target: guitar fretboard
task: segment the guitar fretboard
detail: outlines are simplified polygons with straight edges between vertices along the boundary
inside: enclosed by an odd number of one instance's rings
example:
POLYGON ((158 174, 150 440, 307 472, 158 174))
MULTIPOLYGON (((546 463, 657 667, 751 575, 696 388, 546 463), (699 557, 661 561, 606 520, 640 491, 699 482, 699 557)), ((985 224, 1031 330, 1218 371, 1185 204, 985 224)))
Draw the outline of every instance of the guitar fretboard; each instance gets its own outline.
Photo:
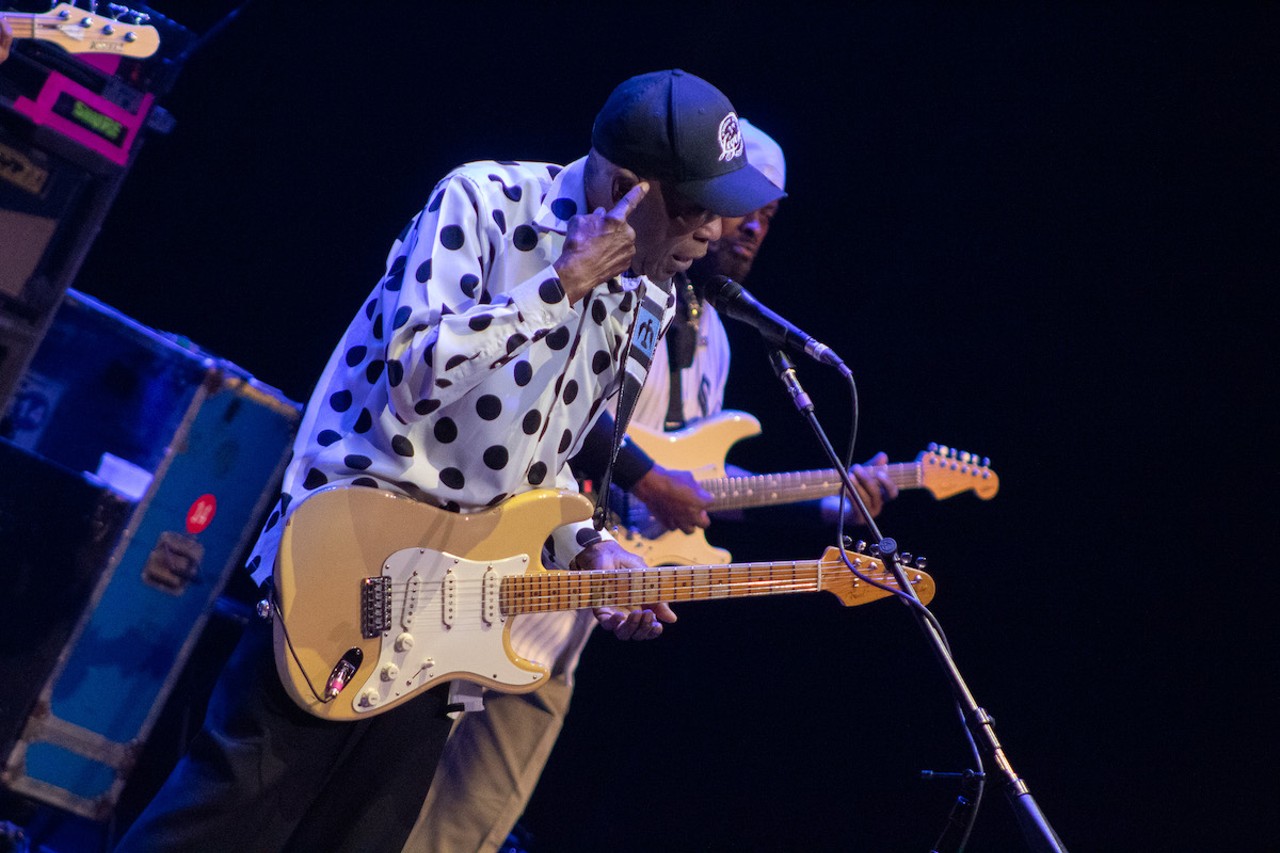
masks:
MULTIPOLYGON (((843 485, 835 469, 827 469, 721 478, 700 481, 699 485, 713 495, 713 509, 722 510, 782 505, 837 494, 843 485)), ((889 464, 882 467, 899 489, 919 488, 922 484, 922 467, 919 462, 889 464)))
MULTIPOLYGON (((831 587, 833 574, 844 582, 849 582, 850 574, 842 560, 811 560, 805 561, 746 563, 714 566, 706 565, 587 571, 551 571, 505 577, 502 581, 499 606, 505 615, 572 610, 590 607, 612 606, 635 607, 658 601, 677 602, 822 591, 831 587)), ((879 561, 851 555, 860 571, 879 582, 896 586, 896 580, 879 561)))
POLYGON ((0 11, 0 20, 7 21, 14 38, 36 38, 36 21, 39 16, 43 18, 42 25, 46 27, 53 27, 59 22, 52 16, 40 16, 33 14, 16 13, 0 11))

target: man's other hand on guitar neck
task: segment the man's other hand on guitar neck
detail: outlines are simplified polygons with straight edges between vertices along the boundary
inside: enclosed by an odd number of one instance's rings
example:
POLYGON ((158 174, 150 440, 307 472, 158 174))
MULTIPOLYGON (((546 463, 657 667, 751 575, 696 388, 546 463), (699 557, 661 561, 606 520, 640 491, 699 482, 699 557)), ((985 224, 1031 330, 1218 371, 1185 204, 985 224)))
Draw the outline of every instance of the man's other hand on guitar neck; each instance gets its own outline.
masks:
MULTIPOLYGON (((634 609, 618 607, 600 607, 593 610, 598 623, 621 640, 647 640, 656 638, 661 635, 664 623, 674 623, 678 617, 666 602, 657 602, 634 609)), ((615 541, 606 540, 588 546, 579 553, 573 562, 572 568, 576 570, 605 570, 623 568, 646 568, 645 562, 623 548, 615 541)))
POLYGON ((712 502, 712 495, 700 487, 690 472, 666 469, 656 464, 632 487, 632 492, 649 510, 656 519, 668 530, 677 529, 686 534, 692 534, 696 528, 707 528, 710 523, 708 510, 712 502))
MULTIPOLYGON (((884 452, 879 452, 865 464, 852 466, 850 473, 856 487, 872 518, 878 517, 885 504, 898 496, 899 488, 887 473, 888 455, 884 452)), ((821 498, 820 509, 823 522, 834 524, 840 515, 841 496, 838 494, 821 498)), ((846 524, 864 524, 861 514, 851 501, 845 500, 844 506, 846 524)))

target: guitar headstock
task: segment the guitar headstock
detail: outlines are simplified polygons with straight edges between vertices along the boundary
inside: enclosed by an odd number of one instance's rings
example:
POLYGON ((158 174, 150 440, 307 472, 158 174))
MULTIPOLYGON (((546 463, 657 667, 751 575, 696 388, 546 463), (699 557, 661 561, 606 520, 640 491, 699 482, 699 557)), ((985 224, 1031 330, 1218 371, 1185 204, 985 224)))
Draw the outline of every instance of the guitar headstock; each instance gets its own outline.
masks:
MULTIPOLYGON (((47 12, 34 15, 34 38, 51 42, 71 53, 95 53, 116 55, 138 59, 150 57, 158 50, 161 40, 155 26, 145 25, 148 15, 114 3, 105 4, 111 16, 78 7, 71 3, 60 3, 47 12)), ((95 10, 98 4, 92 3, 95 10)))
POLYGON ((945 446, 931 443, 928 450, 923 452, 916 458, 921 467, 922 486, 927 489, 938 499, 944 499, 968 490, 973 490, 980 499, 986 500, 995 496, 999 488, 998 476, 988 467, 989 460, 970 453, 945 446))
MULTIPOLYGON (((867 583, 851 572, 842 559, 840 548, 828 547, 821 558, 820 586, 822 590, 832 593, 846 606, 855 606, 887 597, 893 593, 867 583)), ((898 585, 897 579, 880 559, 852 551, 844 551, 851 564, 862 574, 877 582, 896 589, 898 585)), ((903 572, 919 600, 927 605, 932 599, 935 591, 933 579, 921 570, 906 565, 903 572)))

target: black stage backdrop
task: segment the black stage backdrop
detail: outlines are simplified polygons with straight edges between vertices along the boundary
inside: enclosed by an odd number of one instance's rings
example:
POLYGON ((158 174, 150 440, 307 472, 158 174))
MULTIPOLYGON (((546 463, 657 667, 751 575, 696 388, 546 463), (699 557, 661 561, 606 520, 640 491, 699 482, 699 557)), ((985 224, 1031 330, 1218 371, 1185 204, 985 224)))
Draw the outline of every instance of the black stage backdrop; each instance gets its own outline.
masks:
MULTIPOLYGON (((191 59, 166 103, 177 128, 148 142, 76 285, 146 324, 182 334, 303 401, 337 338, 380 274, 388 245, 446 170, 471 158, 569 160, 585 153, 592 115, 614 84, 632 74, 677 65, 711 80, 787 150, 789 193, 749 285, 757 296, 841 353, 858 379, 858 459, 882 449, 905 461, 933 440, 989 456, 1003 486, 995 501, 905 494, 880 520, 905 549, 928 556, 939 589, 934 607, 977 700, 993 714, 1010 758, 1070 850, 1275 850, 1277 673, 1271 519, 1274 354, 1273 251, 1276 238, 1277 7, 1247 4, 877 4, 820 10, 799 4, 654 4, 289 3, 258 0, 191 59)), ((950 782, 921 782, 918 771, 967 768, 968 754, 939 669, 904 609, 888 602, 846 611, 824 596, 682 606, 680 622, 658 642, 630 646, 600 635, 587 647, 571 719, 524 820, 541 853, 714 850, 925 851, 937 836, 956 793, 950 782)), ((737 326, 729 405, 756 412, 765 433, 735 449, 731 460, 761 472, 825 466, 819 448, 768 369, 764 345, 737 326)), ((718 536, 741 559, 815 558, 830 534, 764 518, 718 536)), ((799 374, 838 446, 849 436, 850 395, 823 367, 803 363, 799 374)), ((1010 810, 997 788, 985 800, 970 850, 1020 850, 1010 810)), ((207 32, 233 5, 154 1, 154 7, 197 32, 207 32)))

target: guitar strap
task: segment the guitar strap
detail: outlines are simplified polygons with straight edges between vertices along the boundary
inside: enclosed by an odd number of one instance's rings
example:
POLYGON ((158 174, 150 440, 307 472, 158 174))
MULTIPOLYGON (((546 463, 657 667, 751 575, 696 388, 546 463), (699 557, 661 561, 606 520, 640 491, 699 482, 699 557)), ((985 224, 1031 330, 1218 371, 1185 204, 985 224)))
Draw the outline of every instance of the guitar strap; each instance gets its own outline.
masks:
POLYGON ((654 289, 665 295, 664 286, 647 283, 632 325, 624 355, 621 387, 615 415, 615 422, 608 463, 597 492, 593 523, 596 531, 604 528, 608 514, 608 499, 614 465, 625 435, 626 428, 655 354, 662 325, 664 306, 650 294, 654 289))
POLYGON ((701 308, 692 283, 685 277, 677 282, 678 294, 677 317, 666 334, 669 374, 669 393, 668 406, 663 427, 667 432, 682 429, 686 424, 684 412, 682 380, 683 371, 692 366, 698 342, 701 308))

